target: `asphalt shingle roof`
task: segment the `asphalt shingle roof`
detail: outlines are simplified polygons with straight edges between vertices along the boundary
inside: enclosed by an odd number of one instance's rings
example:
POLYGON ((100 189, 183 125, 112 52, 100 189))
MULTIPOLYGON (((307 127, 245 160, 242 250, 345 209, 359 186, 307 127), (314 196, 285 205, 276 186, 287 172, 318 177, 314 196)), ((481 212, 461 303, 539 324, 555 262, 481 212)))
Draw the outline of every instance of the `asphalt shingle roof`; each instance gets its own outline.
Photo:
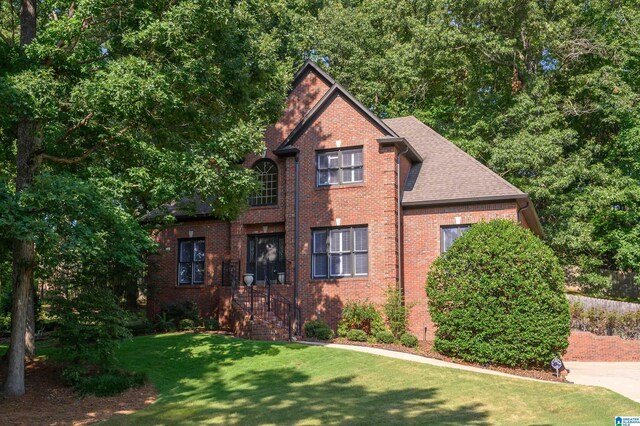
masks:
POLYGON ((404 117, 384 120, 384 122, 400 136, 405 138, 423 158, 423 162, 413 165, 405 185, 403 204, 407 205, 423 203, 454 202, 468 201, 472 199, 514 199, 525 198, 526 194, 521 191, 413 116, 404 117))

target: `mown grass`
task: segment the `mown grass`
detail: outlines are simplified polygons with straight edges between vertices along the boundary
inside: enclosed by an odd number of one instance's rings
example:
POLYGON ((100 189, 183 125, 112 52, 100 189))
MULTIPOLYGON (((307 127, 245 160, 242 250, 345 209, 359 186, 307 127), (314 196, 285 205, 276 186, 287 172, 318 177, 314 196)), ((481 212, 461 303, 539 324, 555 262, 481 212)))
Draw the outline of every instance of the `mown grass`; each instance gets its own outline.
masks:
POLYGON ((249 341, 209 334, 167 334, 139 337, 124 343, 119 351, 119 362, 125 368, 146 373, 159 392, 159 400, 151 407, 128 416, 111 419, 112 424, 191 425, 202 424, 390 424, 514 424, 593 425, 612 424, 614 416, 640 414, 640 405, 606 389, 565 384, 542 383, 480 374, 419 364, 349 351, 300 345, 249 341))

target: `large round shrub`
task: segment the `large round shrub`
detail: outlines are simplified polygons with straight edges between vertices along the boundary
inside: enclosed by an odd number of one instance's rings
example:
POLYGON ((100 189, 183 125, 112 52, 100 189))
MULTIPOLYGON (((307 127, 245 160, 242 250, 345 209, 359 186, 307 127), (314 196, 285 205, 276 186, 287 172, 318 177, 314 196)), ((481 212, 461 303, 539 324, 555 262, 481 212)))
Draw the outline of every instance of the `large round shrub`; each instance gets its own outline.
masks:
POLYGON ((496 220, 474 225, 434 262, 428 275, 426 288, 431 316, 437 326, 435 349, 442 353, 478 363, 493 363, 514 366, 547 365, 553 357, 564 354, 568 345, 570 322, 568 303, 564 294, 564 281, 563 272, 555 255, 543 242, 529 231, 507 220, 496 220))

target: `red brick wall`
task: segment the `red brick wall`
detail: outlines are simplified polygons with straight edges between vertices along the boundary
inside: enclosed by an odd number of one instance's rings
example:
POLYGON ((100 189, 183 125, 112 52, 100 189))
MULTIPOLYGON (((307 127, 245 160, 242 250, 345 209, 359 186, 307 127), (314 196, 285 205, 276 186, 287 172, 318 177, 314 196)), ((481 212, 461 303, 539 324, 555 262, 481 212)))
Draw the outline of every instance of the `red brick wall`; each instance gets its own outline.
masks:
POLYGON ((159 244, 158 252, 149 258, 147 281, 148 290, 147 313, 150 318, 154 318, 159 312, 163 306, 184 300, 193 300, 197 302, 202 316, 207 317, 217 317, 218 297, 218 291, 221 280, 223 260, 229 257, 229 231, 230 227, 228 222, 210 220, 186 222, 154 232, 154 238, 159 244), (191 286, 177 286, 178 239, 187 238, 200 238, 205 237, 205 281, 203 285, 191 286))
POLYGON ((491 204, 478 204, 438 207, 404 209, 403 221, 404 251, 403 259, 404 269, 404 286, 406 303, 414 305, 411 311, 409 329, 420 339, 432 340, 435 336, 435 328, 429 316, 425 288, 427 274, 432 262, 440 255, 441 234, 440 229, 442 225, 469 224, 501 218, 516 221, 517 206, 515 202, 506 202, 491 204))
POLYGON ((376 140, 384 134, 365 117, 354 109, 349 102, 338 95, 298 139, 296 145, 300 150, 300 237, 299 290, 303 321, 316 317, 324 318, 331 326, 336 327, 343 305, 348 301, 368 299, 377 304, 384 303, 384 291, 396 282, 396 202, 395 147, 381 147, 376 140), (369 275, 365 277, 332 279, 311 279, 311 240, 313 227, 367 225, 369 241, 369 275), (364 162, 364 182, 360 184, 316 188, 315 161, 316 149, 336 149, 339 142, 341 148, 362 146, 364 162))
POLYGON ((621 362, 636 362, 640 361, 640 340, 624 340, 617 336, 599 336, 585 331, 572 330, 569 340, 569 347, 566 354, 561 358, 565 361, 621 362))

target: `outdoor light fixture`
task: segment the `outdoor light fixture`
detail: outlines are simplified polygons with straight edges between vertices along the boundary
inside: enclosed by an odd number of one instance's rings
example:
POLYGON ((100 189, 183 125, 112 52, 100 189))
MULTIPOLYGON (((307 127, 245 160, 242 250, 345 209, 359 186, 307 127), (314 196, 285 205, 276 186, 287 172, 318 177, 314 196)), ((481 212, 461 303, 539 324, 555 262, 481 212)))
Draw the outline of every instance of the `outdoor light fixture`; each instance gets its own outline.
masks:
POLYGON ((277 277, 277 281, 278 279, 279 284, 284 284, 285 282, 285 272, 278 272, 277 277))
POLYGON ((243 275, 243 281, 247 287, 248 286, 251 287, 254 281, 254 274, 250 273, 246 273, 244 274, 243 275))

